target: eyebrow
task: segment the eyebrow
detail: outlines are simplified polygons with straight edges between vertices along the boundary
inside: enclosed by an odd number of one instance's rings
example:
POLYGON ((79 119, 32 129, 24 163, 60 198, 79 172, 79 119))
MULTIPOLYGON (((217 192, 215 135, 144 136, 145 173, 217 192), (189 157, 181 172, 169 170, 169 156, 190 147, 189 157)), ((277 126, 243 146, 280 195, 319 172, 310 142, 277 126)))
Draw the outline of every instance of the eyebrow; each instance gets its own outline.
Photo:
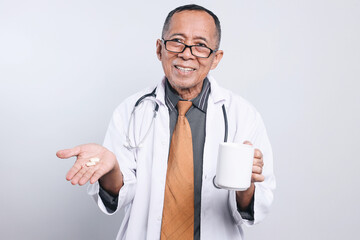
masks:
MULTIPOLYGON (((169 36, 169 38, 171 38, 175 36, 181 36, 185 38, 186 38, 186 35, 182 33, 175 33, 169 36)), ((207 43, 208 43, 207 39, 205 37, 199 36, 195 36, 194 39, 200 39, 206 42, 207 43)))

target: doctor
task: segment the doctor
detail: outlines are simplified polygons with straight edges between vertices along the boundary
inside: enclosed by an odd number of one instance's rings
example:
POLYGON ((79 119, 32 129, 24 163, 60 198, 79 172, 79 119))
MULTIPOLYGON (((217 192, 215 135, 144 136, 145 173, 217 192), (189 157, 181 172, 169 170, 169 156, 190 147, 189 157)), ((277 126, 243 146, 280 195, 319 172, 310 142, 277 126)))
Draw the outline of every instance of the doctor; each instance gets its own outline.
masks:
MULTIPOLYGON (((212 12, 200 6, 191 4, 179 7, 170 12, 163 27, 162 39, 158 39, 156 43, 157 58, 161 61, 165 76, 158 85, 144 90, 128 98, 115 110, 107 132, 103 146, 95 144, 86 144, 57 152, 58 158, 69 158, 76 155, 77 159, 65 178, 74 185, 83 185, 90 181, 88 192, 95 200, 101 210, 107 214, 113 214, 121 209, 126 212, 116 239, 226 239, 243 239, 242 225, 252 225, 261 221, 268 212, 273 199, 273 191, 275 187, 271 148, 261 116, 247 101, 220 87, 214 79, 208 75, 209 71, 216 68, 223 56, 223 51, 219 49, 221 34, 219 19, 212 12), (256 149, 254 155, 251 187, 245 191, 237 192, 217 188, 213 183, 216 167, 218 144, 224 141, 224 134, 229 142, 241 142, 254 145, 256 149), (183 112, 183 105, 188 105, 183 112)), ((233 78, 237 79, 235 71, 233 78)))

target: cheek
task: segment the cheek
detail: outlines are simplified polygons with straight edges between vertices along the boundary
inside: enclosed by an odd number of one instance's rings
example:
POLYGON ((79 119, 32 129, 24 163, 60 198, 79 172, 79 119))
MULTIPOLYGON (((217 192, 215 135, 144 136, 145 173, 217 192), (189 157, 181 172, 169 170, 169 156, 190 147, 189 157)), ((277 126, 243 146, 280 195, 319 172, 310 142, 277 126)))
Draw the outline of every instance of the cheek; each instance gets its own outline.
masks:
POLYGON ((168 55, 167 52, 162 51, 160 52, 161 58, 161 59, 163 66, 167 66, 170 67, 172 62, 172 60, 171 56, 168 55))
POLYGON ((202 70, 202 72, 206 72, 210 71, 210 68, 211 70, 213 64, 213 60, 211 59, 202 59, 202 61, 199 61, 199 64, 202 70))
POLYGON ((168 72, 171 71, 171 63, 168 61, 167 61, 163 62, 163 64, 164 70, 168 72))

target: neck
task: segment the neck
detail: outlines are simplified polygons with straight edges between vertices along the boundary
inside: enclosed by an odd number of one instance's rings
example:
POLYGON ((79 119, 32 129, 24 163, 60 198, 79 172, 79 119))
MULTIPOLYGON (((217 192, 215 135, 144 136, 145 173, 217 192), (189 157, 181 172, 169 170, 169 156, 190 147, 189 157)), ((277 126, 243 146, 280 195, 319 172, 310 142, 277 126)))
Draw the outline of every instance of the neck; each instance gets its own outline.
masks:
POLYGON ((203 83, 202 81, 201 84, 199 84, 191 88, 183 88, 173 87, 173 88, 182 99, 186 100, 190 100, 196 98, 200 93, 202 89, 203 83))

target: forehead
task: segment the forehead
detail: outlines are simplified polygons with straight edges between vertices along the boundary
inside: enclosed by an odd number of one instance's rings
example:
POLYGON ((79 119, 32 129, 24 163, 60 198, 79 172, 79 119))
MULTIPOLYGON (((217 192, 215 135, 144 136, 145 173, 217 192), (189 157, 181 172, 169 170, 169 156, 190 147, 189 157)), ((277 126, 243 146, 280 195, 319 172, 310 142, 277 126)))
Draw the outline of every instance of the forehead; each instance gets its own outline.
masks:
POLYGON ((183 11, 174 14, 171 19, 170 23, 169 28, 165 35, 167 37, 171 37, 172 35, 179 34, 183 35, 187 38, 191 39, 200 37, 206 39, 210 42, 216 42, 216 28, 214 20, 211 15, 210 15, 204 11, 183 11))

